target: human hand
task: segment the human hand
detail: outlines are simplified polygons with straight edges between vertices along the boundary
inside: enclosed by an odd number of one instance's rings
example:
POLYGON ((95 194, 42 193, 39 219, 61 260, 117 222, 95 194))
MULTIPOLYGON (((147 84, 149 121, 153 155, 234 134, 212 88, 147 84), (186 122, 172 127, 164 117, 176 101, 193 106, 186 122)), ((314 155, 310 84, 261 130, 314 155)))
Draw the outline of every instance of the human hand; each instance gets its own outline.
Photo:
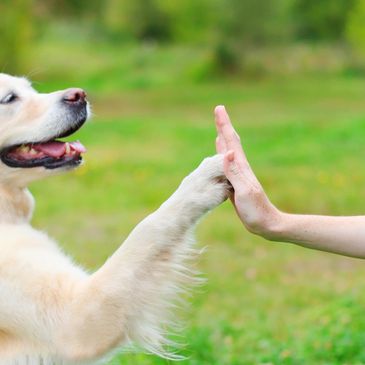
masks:
POLYGON ((224 106, 217 106, 215 109, 215 117, 218 136, 216 140, 216 149, 219 154, 224 154, 224 170, 227 178, 233 186, 234 191, 231 197, 231 200, 239 217, 248 230, 253 233, 258 234, 270 239, 274 238, 278 226, 281 218, 281 212, 271 203, 251 168, 241 145, 240 138, 234 129, 224 106))

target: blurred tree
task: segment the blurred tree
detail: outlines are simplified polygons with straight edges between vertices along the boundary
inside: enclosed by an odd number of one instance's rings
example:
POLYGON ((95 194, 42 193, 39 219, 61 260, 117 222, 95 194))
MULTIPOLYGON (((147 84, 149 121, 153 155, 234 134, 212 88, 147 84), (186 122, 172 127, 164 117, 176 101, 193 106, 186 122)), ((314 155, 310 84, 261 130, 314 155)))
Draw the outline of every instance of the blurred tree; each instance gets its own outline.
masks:
MULTIPOLYGON (((90 7, 93 8, 93 4, 95 4, 95 0, 88 1, 88 6, 85 6, 85 2, 82 0, 49 0, 46 2, 46 6, 49 12, 49 15, 53 15, 57 14, 59 16, 71 16, 78 17, 85 14, 85 12, 90 12, 90 7)), ((38 1, 41 2, 43 1, 38 1)))
POLYGON ((19 73, 24 71, 24 67, 26 64, 26 56, 28 48, 32 39, 33 32, 32 13, 33 0, 2 0, 0 3, 0 12, 1 16, 0 29, 1 44, 0 49, 0 64, 1 70, 11 73, 19 73))
POLYGON ((2 17, 0 25, 1 38, 0 57, 0 66, 7 65, 7 70, 14 71, 21 70, 21 61, 26 58, 25 54, 35 30, 40 34, 65 34, 65 29, 69 31, 68 35, 81 35, 94 40, 99 38, 105 41, 113 39, 119 42, 127 40, 142 41, 147 40, 200 45, 207 50, 202 66, 214 72, 233 73, 247 66, 246 57, 253 48, 262 47, 269 47, 302 39, 313 41, 341 41, 347 38, 358 50, 365 49, 364 20, 364 0, 182 0, 90 0, 86 3, 82 0, 0 0, 0 10, 2 17))
POLYGON ((157 40, 164 41, 170 39, 171 35, 171 21, 168 15, 162 8, 157 0, 106 0, 104 14, 103 16, 105 25, 110 32, 115 36, 122 35, 127 36, 131 36, 139 40, 157 40))
POLYGON ((83 18, 90 17, 95 19, 100 15, 100 11, 104 8, 104 2, 99 0, 87 0, 87 7, 84 0, 46 0, 48 1, 40 0, 35 0, 43 9, 47 14, 49 18, 59 17, 74 18, 78 19, 83 18))
POLYGON ((249 51, 252 47, 257 47, 280 42, 289 38, 291 28, 289 12, 292 1, 288 0, 221 0, 218 5, 216 24, 218 28, 218 34, 215 45, 214 56, 217 69, 222 71, 235 72, 244 64, 245 53, 249 51))
POLYGON ((198 1, 194 0, 178 0, 172 1, 158 0, 160 8, 167 14, 172 21, 170 23, 172 40, 177 42, 190 43, 195 43, 210 42, 214 37, 216 26, 216 22, 218 15, 216 11, 217 9, 217 0, 202 0, 198 1))
POLYGON ((348 15, 354 5, 354 0, 333 0, 329 1, 325 0, 296 0, 293 8, 293 12, 297 27, 296 32, 298 39, 319 40, 328 40, 333 41, 342 40, 344 37, 348 15))
POLYGON ((365 0, 357 0, 355 5, 353 9, 349 13, 346 31, 346 35, 348 40, 353 47, 356 52, 361 58, 365 58, 365 0))
POLYGON ((221 3, 222 7, 219 13, 219 24, 222 34, 229 38, 236 38, 238 42, 244 45, 261 44, 276 36, 272 33, 277 30, 273 27, 273 18, 279 6, 280 1, 272 0, 226 0, 221 3))

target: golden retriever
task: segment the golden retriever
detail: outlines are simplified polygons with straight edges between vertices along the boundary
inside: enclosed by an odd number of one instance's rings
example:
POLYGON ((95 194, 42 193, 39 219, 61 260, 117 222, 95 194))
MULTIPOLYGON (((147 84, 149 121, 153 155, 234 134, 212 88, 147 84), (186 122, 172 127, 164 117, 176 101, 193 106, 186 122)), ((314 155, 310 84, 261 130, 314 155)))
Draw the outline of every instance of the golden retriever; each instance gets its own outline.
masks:
POLYGON ((0 74, 0 313, 0 364, 29 365, 71 364, 98 361, 116 347, 134 344, 151 353, 166 355, 165 345, 170 343, 165 336, 173 304, 181 290, 181 284, 189 280, 189 271, 184 264, 193 252, 191 244, 191 233, 197 221, 208 211, 227 199, 227 185, 223 172, 223 160, 220 155, 205 159, 198 168, 186 177, 173 195, 135 228, 120 248, 95 273, 89 274, 70 260, 46 234, 31 227, 30 223, 34 202, 26 186, 31 182, 59 172, 73 169, 80 165, 85 148, 80 142, 64 142, 57 140, 72 134, 82 126, 89 116, 89 108, 85 92, 80 89, 71 89, 45 94, 36 93, 27 79, 0 74))

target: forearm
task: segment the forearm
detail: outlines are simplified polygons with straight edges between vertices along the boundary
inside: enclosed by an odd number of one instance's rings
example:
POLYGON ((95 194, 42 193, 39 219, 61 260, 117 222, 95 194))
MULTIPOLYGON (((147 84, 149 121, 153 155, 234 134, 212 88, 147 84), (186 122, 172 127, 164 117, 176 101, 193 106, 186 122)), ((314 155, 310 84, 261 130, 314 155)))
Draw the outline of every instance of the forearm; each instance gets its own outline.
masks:
POLYGON ((273 226, 263 234, 265 238, 276 241, 291 242, 309 248, 354 257, 365 258, 365 216, 331 216, 301 215, 281 213, 273 226))

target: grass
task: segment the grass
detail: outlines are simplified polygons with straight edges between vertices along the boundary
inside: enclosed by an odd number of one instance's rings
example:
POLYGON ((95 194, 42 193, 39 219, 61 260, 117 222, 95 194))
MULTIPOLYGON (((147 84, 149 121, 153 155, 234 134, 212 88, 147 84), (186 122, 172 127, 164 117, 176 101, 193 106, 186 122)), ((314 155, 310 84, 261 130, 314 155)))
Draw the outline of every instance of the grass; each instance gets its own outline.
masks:
MULTIPOLYGON (((161 65, 154 65, 152 55, 132 69, 122 68, 118 71, 100 56, 74 76, 35 86, 44 91, 63 86, 80 76, 81 85, 89 89, 96 118, 79 132, 78 136, 88 148, 85 166, 73 173, 33 184, 32 189, 38 203, 33 224, 50 232, 75 259, 89 269, 96 269, 114 251, 137 223, 170 195, 182 179, 206 156, 214 153, 214 131, 212 109, 217 104, 224 103, 230 111, 253 167, 274 203, 284 210, 292 212, 347 215, 364 213, 365 177, 363 141, 365 137, 364 79, 339 76, 274 77, 256 82, 240 80, 221 81, 215 80, 201 84, 181 81, 185 73, 170 80, 161 79, 161 65)), ((209 280, 196 294, 187 315, 187 326, 182 335, 186 346, 181 353, 189 357, 182 365, 310 364, 325 365, 365 364, 364 276, 365 268, 363 261, 307 250, 287 244, 269 243, 246 232, 227 202, 210 214, 197 229, 198 244, 209 248, 197 264, 209 280)), ((153 356, 137 354, 121 354, 114 357, 109 364, 165 364, 169 362, 153 356)), ((45 54, 41 45, 40 55, 53 65, 56 58, 61 65, 69 53, 58 59, 59 53, 45 54)), ((167 74, 178 74, 180 69, 164 63, 167 74)), ((160 60, 170 59, 166 49, 160 60)), ((81 51, 75 55, 77 64, 82 57, 81 51)))

